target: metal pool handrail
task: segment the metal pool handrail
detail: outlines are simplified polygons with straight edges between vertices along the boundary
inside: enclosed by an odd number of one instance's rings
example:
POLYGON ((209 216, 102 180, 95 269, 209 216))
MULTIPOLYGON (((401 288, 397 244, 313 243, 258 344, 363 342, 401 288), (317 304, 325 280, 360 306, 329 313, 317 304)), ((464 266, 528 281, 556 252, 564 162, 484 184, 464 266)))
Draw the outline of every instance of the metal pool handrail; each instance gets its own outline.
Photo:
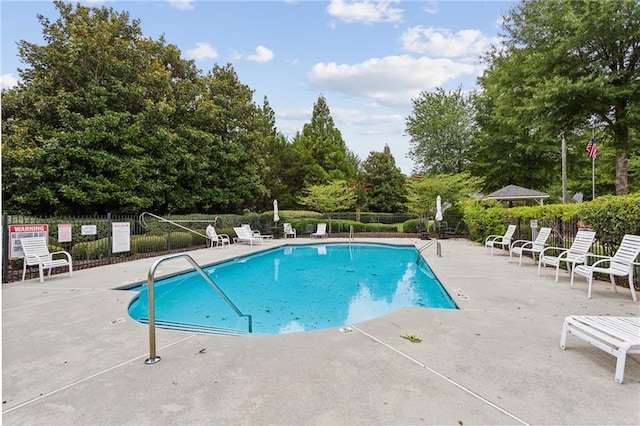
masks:
POLYGON ((148 311, 149 337, 150 351, 149 356, 144 363, 150 365, 159 362, 161 358, 156 355, 155 319, 154 284, 154 277, 156 269, 162 262, 179 258, 185 258, 193 267, 216 291, 222 298, 236 313, 240 317, 248 317, 248 332, 252 333, 252 316, 243 314, 220 288, 211 278, 197 263, 189 254, 177 254, 156 260, 149 269, 147 282, 148 286, 148 311))
POLYGON ((423 251, 434 244, 435 242, 436 246, 436 252, 439 257, 442 257, 441 250, 441 245, 439 241, 435 240, 430 240, 418 249, 418 256, 416 262, 418 262, 421 256, 422 251, 423 251))

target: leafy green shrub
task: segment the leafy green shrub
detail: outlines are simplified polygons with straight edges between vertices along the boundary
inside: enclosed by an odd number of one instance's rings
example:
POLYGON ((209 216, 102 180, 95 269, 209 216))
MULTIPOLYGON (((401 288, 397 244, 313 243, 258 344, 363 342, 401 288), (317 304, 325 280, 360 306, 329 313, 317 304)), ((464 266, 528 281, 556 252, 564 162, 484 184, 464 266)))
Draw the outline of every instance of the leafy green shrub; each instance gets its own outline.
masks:
POLYGON ((477 241, 482 241, 487 236, 493 234, 500 235, 504 233, 506 229, 505 223, 509 222, 505 218, 505 208, 501 207, 497 201, 493 200, 467 200, 464 204, 463 208, 464 214, 464 220, 467 225, 469 232, 469 239, 477 241))
POLYGON ((580 220, 584 223, 589 225, 596 231, 598 240, 602 243, 611 247, 617 247, 625 234, 629 234, 640 235, 640 192, 624 196, 603 196, 587 203, 583 203, 577 206, 576 213, 580 220))
POLYGON ((160 251, 164 251, 168 250, 167 238, 163 236, 143 235, 138 236, 131 236, 131 254, 150 253, 160 251))
MULTIPOLYGON (((410 219, 402 223, 402 233, 413 233, 424 232, 425 229, 420 229, 419 230, 420 226, 425 226, 424 220, 421 225, 420 219, 410 219)), ((433 222, 427 222, 426 225, 426 230, 433 230, 433 222)))
POLYGON ((398 225, 394 224, 372 223, 368 224, 365 224, 364 231, 362 232, 387 232, 385 233, 394 232, 398 232, 398 225))
POLYGON ((170 236, 171 246, 172 249, 176 249, 189 247, 193 246, 193 233, 189 232, 185 232, 179 231, 181 232, 172 232, 170 236))
POLYGON ((415 233, 419 232, 418 229, 419 220, 417 219, 410 219, 404 222, 403 223, 403 232, 406 233, 415 233))
POLYGON ((108 256, 108 238, 102 238, 97 240, 77 243, 72 248, 71 253, 73 260, 95 260, 105 258, 108 256))

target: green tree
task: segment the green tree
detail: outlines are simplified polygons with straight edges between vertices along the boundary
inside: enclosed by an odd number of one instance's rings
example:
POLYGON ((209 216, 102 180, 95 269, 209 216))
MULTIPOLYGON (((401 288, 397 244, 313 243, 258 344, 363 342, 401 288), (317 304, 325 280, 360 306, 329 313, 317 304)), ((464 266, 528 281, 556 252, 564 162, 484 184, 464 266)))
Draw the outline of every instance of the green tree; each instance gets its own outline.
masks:
POLYGON ((336 180, 324 185, 312 185, 304 189, 303 194, 299 199, 299 203, 312 209, 312 210, 327 214, 331 219, 331 213, 350 209, 355 205, 356 199, 356 195, 352 188, 351 189, 345 180, 336 180))
POLYGON ((3 133, 3 189, 6 209, 19 212, 44 214, 95 213, 106 211, 135 212, 144 207, 158 205, 169 188, 163 177, 171 174, 176 162, 176 156, 159 154, 176 152, 175 135, 166 127, 167 119, 175 110, 170 100, 174 87, 183 81, 195 78, 196 72, 194 65, 180 59, 178 50, 161 39, 157 42, 143 37, 137 20, 131 21, 127 13, 118 13, 108 8, 96 9, 56 1, 55 5, 61 17, 53 23, 39 15, 46 44, 42 46, 24 41, 19 42, 19 56, 29 67, 19 71, 22 81, 17 87, 2 93, 3 133))
POLYGON ((441 87, 434 92, 421 92, 418 98, 412 100, 413 106, 412 114, 406 119, 406 132, 411 138, 409 155, 415 162, 417 171, 424 173, 440 174, 445 173, 459 173, 466 170, 469 160, 469 151, 475 126, 473 104, 470 99, 462 93, 461 88, 451 92, 446 93, 441 87))
POLYGON ((372 151, 362 165, 363 170, 364 188, 366 194, 367 204, 367 210, 375 212, 389 212, 389 213, 406 211, 406 197, 407 193, 405 177, 396 165, 395 160, 388 145, 385 145, 383 152, 378 152, 372 151))
MULTIPOLYGON (((497 84, 491 99, 500 108, 502 94, 513 97, 516 93, 521 99, 520 109, 512 112, 522 114, 522 122, 529 120, 529 129, 546 131, 547 137, 562 131, 588 134, 592 124, 612 137, 601 139, 611 144, 615 152, 616 194, 628 194, 629 157, 640 142, 633 132, 640 128, 633 112, 640 102, 640 8, 640 4, 635 0, 592 1, 570 0, 524 0, 512 9, 504 19, 505 41, 506 48, 492 52, 489 58, 491 65, 487 72, 505 74, 501 79, 505 84, 497 84)), ((540 138, 536 138, 532 151, 539 148, 540 138)))
POLYGON ((54 23, 39 15, 45 42, 44 46, 24 41, 19 42, 19 56, 28 67, 19 71, 23 81, 15 88, 2 92, 3 135, 2 144, 2 183, 5 209, 17 213, 60 214, 137 213, 143 210, 174 213, 187 213, 195 211, 237 211, 258 206, 269 195, 263 181, 265 167, 261 156, 273 131, 262 112, 252 101, 253 92, 239 81, 232 66, 215 67, 202 78, 193 62, 181 59, 180 51, 160 38, 157 42, 143 35, 138 21, 110 8, 93 8, 56 1, 55 6, 60 16, 54 23))
POLYGON ((232 65, 228 63, 225 67, 216 65, 208 74, 200 79, 200 93, 194 101, 198 112, 198 121, 190 123, 202 136, 207 135, 198 142, 202 149, 193 160, 202 162, 209 170, 203 171, 205 196, 209 201, 209 207, 215 210, 238 212, 244 209, 255 210, 270 195, 262 179, 266 165, 263 157, 268 139, 276 136, 268 118, 268 105, 263 110, 252 102, 253 92, 247 85, 241 83, 232 65))
MULTIPOLYGON (((526 97, 530 95, 531 88, 527 86, 527 69, 521 65, 522 59, 518 53, 506 58, 499 58, 494 61, 479 80, 484 90, 473 97, 479 130, 474 136, 472 148, 472 163, 468 169, 473 175, 484 177, 483 191, 491 192, 512 183, 529 188, 533 184, 537 188, 543 189, 560 180, 561 152, 560 125, 545 127, 526 106, 526 97)), ((571 161, 577 153, 577 147, 572 147, 571 161)), ((582 146, 579 155, 583 154, 585 146, 582 146)), ((569 142, 574 141, 572 137, 566 136, 569 142)))
POLYGON ((409 210, 415 213, 424 214, 428 217, 434 217, 436 212, 436 199, 439 194, 443 203, 447 202, 453 205, 457 205, 469 197, 480 188, 481 180, 471 177, 466 172, 461 174, 426 176, 417 175, 408 180, 408 202, 409 210))
POLYGON ((303 160, 307 172, 303 180, 305 186, 323 184, 333 180, 352 180, 356 175, 358 165, 356 156, 348 150, 340 132, 335 125, 325 98, 320 95, 314 106, 311 121, 303 126, 303 130, 294 137, 292 144, 303 160))

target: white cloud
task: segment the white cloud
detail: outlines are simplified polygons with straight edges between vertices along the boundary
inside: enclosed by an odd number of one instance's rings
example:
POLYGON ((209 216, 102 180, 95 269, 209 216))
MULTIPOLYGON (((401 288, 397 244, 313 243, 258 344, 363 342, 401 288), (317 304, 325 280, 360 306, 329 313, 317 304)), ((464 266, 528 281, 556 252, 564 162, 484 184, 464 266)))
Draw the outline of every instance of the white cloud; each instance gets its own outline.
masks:
POLYGON ((187 59, 201 60, 204 59, 213 59, 218 57, 218 53, 216 49, 208 43, 204 42, 198 42, 195 49, 187 49, 186 54, 187 59))
POLYGON ((423 10, 428 14, 437 14, 439 11, 439 6, 437 1, 430 1, 424 6, 423 10))
POLYGON ((168 0, 169 5, 174 8, 180 10, 193 10, 194 8, 194 0, 168 0))
POLYGON ((246 56, 246 59, 253 62, 262 63, 266 63, 274 58, 274 53, 269 49, 264 46, 260 45, 256 47, 255 54, 246 56))
POLYGON ((0 89, 8 89, 13 87, 17 85, 18 84, 18 80, 11 74, 2 74, 4 75, 0 75, 0 89))
POLYGON ((488 48, 492 40, 484 35, 480 30, 461 30, 454 34, 445 29, 427 28, 421 26, 417 26, 408 29, 402 34, 401 39, 404 51, 421 54, 428 54, 436 56, 452 58, 468 57, 471 56, 476 57, 488 48))
POLYGON ((405 108, 410 107, 412 98, 416 97, 421 91, 441 87, 448 81, 467 75, 475 75, 478 71, 476 66, 458 62, 448 59, 432 59, 425 57, 415 58, 408 55, 390 56, 382 58, 373 58, 357 64, 318 63, 312 67, 308 74, 308 80, 313 87, 321 89, 327 89, 353 96, 375 100, 380 105, 405 108))
POLYGON ((368 24, 382 22, 398 22, 402 21, 403 11, 402 9, 391 7, 391 1, 372 1, 368 0, 362 1, 356 1, 332 0, 327 7, 328 14, 343 21, 350 23, 355 22, 362 22, 368 24))

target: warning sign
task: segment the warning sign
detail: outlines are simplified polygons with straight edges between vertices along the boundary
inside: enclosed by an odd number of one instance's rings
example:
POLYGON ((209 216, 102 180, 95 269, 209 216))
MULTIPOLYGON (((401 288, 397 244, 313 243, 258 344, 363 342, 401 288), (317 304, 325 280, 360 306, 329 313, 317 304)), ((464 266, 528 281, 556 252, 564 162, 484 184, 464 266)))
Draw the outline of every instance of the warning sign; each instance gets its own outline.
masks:
POLYGON ((37 237, 41 237, 48 238, 48 224, 21 224, 17 225, 9 225, 9 248, 10 260, 24 258, 24 254, 20 242, 20 238, 37 237))

